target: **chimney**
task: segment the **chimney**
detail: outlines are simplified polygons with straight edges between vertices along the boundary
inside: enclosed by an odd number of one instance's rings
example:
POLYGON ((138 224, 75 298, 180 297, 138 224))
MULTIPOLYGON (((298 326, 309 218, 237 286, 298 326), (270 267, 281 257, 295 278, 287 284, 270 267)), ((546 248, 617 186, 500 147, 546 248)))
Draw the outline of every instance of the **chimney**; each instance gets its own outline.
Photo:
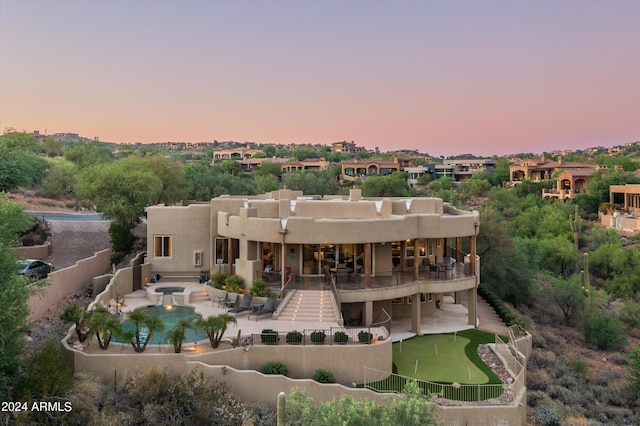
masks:
POLYGON ((563 164, 563 157, 564 156, 560 155, 558 157, 558 164, 563 164))

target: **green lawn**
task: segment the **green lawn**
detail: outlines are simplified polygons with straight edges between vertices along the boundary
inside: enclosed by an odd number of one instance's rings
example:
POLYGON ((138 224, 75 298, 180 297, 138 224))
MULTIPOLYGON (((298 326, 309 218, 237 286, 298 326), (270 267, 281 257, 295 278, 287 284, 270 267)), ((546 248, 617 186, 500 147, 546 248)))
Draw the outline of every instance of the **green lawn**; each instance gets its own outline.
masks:
POLYGON ((476 330, 466 330, 455 333, 417 336, 401 342, 393 343, 393 361, 397 369, 398 374, 426 381, 440 383, 482 384, 491 383, 501 383, 498 377, 481 360, 477 354, 477 348, 479 344, 492 343, 496 340, 494 335, 476 330), (416 370, 416 359, 418 365, 416 370))

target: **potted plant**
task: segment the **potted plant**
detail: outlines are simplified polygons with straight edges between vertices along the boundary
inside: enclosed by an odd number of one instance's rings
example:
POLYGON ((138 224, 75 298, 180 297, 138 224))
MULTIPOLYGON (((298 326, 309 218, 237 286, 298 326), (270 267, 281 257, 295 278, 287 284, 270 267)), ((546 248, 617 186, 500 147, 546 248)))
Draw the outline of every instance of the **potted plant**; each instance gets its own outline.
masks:
POLYGON ((316 344, 321 344, 325 342, 326 336, 325 332, 321 330, 317 330, 317 331, 312 332, 310 336, 312 342, 316 344))
POLYGON ((345 332, 341 331, 338 331, 334 333, 334 342, 338 344, 346 344, 349 338, 349 337, 345 332))
POLYGON ((278 341, 278 334, 275 330, 271 329, 263 329, 261 333, 261 341, 263 344, 270 345, 276 345, 278 341))
POLYGON ((358 341, 361 343, 367 344, 371 343, 373 336, 373 334, 366 331, 360 331, 358 334, 358 341))
POLYGON ((288 332, 286 336, 286 343, 295 345, 299 345, 302 341, 303 335, 302 333, 296 330, 295 330, 288 332))

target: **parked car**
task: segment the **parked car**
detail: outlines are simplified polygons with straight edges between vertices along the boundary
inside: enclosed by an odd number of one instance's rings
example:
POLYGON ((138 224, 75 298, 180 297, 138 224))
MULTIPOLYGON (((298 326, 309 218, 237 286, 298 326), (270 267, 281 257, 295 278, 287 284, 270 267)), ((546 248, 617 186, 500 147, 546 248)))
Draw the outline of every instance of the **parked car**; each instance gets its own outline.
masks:
POLYGON ((53 265, 50 263, 35 259, 24 259, 16 262, 18 269, 18 273, 22 275, 32 276, 38 278, 46 278, 53 269, 53 265))

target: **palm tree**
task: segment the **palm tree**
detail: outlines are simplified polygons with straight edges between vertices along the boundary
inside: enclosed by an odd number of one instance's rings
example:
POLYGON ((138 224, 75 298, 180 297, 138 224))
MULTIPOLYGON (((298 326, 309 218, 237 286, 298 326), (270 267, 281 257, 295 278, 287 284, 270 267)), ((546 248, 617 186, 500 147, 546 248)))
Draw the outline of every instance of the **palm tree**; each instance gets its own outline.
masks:
POLYGON ((65 308, 60 318, 64 323, 75 323, 75 329, 79 342, 84 342, 89 334, 89 327, 88 325, 91 314, 84 307, 78 304, 74 304, 65 308))
POLYGON ((195 327, 191 318, 182 318, 177 320, 175 326, 171 329, 165 335, 167 339, 174 347, 175 353, 180 353, 182 344, 185 339, 186 329, 194 329, 195 327))
POLYGON ((216 316, 210 316, 205 319, 200 319, 198 322, 198 326, 208 335, 212 348, 217 348, 226 330, 229 323, 237 324, 237 321, 235 317, 226 313, 215 315, 216 316))
POLYGON ((140 353, 145 351, 147 345, 154 333, 161 332, 164 328, 164 324, 162 320, 159 316, 149 314, 145 309, 137 309, 132 311, 128 315, 128 319, 135 325, 135 332, 131 333, 131 332, 125 334, 125 340, 131 340, 132 346, 136 352, 140 353), (143 334, 144 342, 142 342, 141 333, 144 330, 143 334), (144 336, 144 332, 146 332, 146 336, 144 336))
POLYGON ((89 320, 89 334, 95 333, 100 348, 106 351, 112 338, 112 337, 119 334, 121 330, 121 323, 119 319, 116 315, 109 312, 106 308, 98 307, 92 313, 89 320))

